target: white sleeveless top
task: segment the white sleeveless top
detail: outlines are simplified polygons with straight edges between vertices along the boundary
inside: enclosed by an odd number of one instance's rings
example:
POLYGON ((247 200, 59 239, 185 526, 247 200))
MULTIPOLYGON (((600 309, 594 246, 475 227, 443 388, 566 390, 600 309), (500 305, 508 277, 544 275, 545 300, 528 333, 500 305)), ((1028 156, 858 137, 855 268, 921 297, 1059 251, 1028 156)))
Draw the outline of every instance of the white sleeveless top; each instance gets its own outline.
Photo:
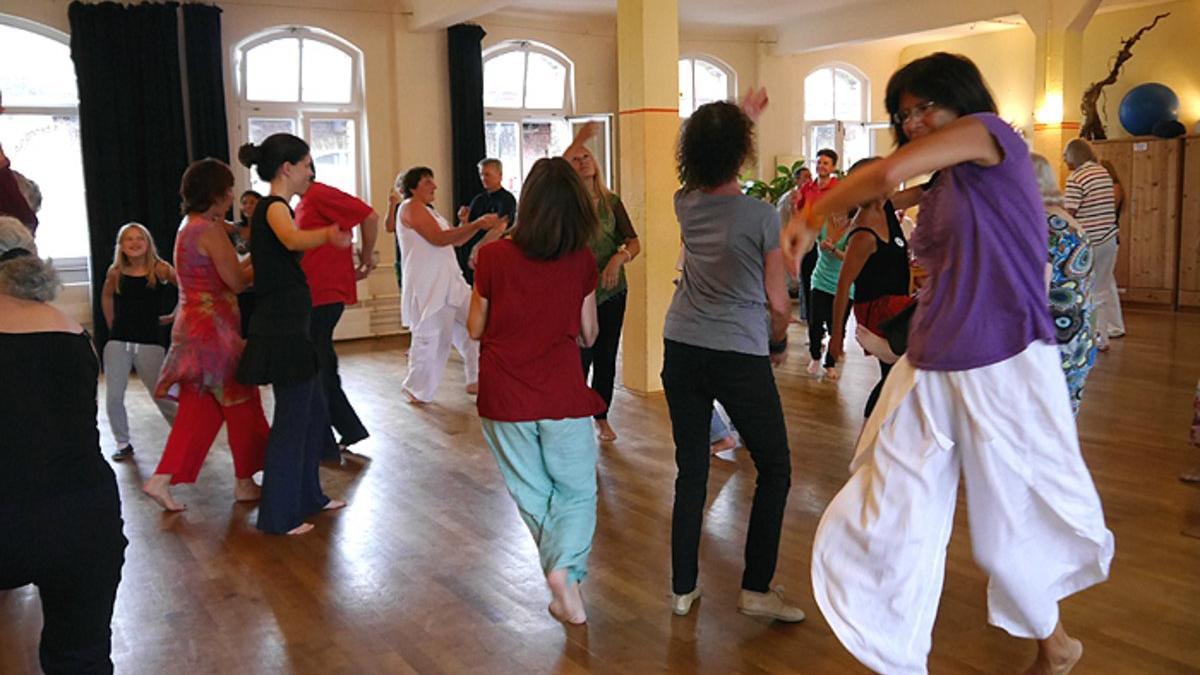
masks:
MULTIPOLYGON (((421 320, 446 306, 459 307, 465 306, 469 301, 471 290, 463 277, 456 258, 453 246, 436 246, 430 243, 415 230, 401 223, 398 227, 402 264, 401 315, 402 325, 411 328, 417 326, 421 320)), ((435 209, 426 206, 441 230, 448 230, 452 227, 435 209)))

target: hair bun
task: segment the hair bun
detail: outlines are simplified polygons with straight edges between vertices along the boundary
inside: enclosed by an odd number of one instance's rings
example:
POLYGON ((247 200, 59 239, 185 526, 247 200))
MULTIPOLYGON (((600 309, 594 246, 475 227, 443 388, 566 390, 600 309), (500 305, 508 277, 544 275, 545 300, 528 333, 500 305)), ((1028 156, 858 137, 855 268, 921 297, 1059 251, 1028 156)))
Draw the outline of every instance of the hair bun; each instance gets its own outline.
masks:
POLYGON ((261 148, 251 143, 247 143, 240 147, 237 154, 239 163, 248 168, 253 166, 259 163, 261 159, 261 148))

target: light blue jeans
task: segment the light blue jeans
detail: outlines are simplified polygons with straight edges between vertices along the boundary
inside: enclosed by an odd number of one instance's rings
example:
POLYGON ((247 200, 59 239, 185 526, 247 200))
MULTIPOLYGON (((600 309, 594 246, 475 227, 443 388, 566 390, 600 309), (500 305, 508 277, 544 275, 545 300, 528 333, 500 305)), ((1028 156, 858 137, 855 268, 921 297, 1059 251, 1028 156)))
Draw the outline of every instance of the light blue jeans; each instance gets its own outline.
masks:
POLYGON ((499 422, 481 418, 483 435, 497 462, 503 479, 538 547, 541 564, 545 574, 565 568, 571 581, 580 582, 587 576, 587 561, 596 524, 597 485, 595 476, 598 450, 592 418, 585 418, 520 422, 499 422))

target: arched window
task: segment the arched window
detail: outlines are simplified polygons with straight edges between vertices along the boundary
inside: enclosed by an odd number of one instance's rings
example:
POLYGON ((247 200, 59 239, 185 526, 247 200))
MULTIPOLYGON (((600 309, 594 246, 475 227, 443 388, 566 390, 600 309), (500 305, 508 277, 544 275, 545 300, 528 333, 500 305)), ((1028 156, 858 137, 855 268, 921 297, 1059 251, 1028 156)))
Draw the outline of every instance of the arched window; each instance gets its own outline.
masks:
POLYGON ((681 118, 688 118, 700 105, 721 100, 736 100, 737 92, 736 74, 733 69, 719 60, 709 56, 698 55, 682 57, 679 61, 679 114, 681 118))
POLYGON ((809 73, 804 82, 805 134, 805 157, 811 162, 815 162, 817 150, 830 147, 839 153, 842 169, 847 169, 858 160, 872 155, 872 129, 877 125, 869 124, 869 84, 867 79, 857 68, 842 64, 821 67, 809 73))
POLYGON ((0 70, 0 89, 6 111, 0 118, 0 141, 15 170, 38 185, 43 198, 37 233, 39 254, 53 258, 66 282, 86 282, 89 242, 79 129, 78 97, 74 67, 70 55, 67 35, 35 23, 0 14, 0 63, 8 64, 0 70))
MULTIPOLYGON (((503 186, 515 194, 519 193, 522 180, 537 159, 560 155, 570 143, 573 137, 570 117, 574 111, 573 64, 566 56, 549 46, 531 41, 505 41, 483 51, 483 61, 486 151, 489 157, 500 159, 504 167, 503 186)), ((596 156, 605 171, 606 158, 596 156)))
MULTIPOLYGON (((310 145, 318 180, 365 199, 369 198, 364 138, 366 123, 363 102, 362 52, 350 43, 326 31, 308 27, 288 27, 270 30, 247 39, 235 48, 237 96, 239 102, 241 139, 257 144, 273 133, 286 132, 304 138, 310 145)), ((269 189, 254 172, 249 172, 248 181, 252 188, 264 193, 269 189)))

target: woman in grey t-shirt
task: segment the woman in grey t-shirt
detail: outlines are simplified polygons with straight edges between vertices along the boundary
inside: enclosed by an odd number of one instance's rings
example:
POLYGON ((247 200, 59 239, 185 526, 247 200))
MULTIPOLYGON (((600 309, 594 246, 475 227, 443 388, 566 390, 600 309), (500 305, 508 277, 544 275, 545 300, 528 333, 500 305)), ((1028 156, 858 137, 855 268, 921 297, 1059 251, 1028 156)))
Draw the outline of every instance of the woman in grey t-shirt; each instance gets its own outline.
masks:
POLYGON ((784 359, 790 307, 783 259, 779 247, 780 221, 773 206, 741 194, 736 173, 753 151, 753 121, 767 104, 765 91, 750 91, 742 108, 724 101, 701 106, 685 124, 679 143, 678 168, 684 187, 674 198, 685 251, 683 273, 666 318, 662 378, 671 418, 678 467, 672 525, 673 612, 686 616, 699 594, 698 557, 709 462, 708 427, 715 399, 721 403, 740 432, 759 472, 748 531, 739 612, 793 622, 804 620, 804 612, 788 604, 770 584, 775 570, 783 514, 790 485, 790 458, 783 414, 771 367, 784 359))

